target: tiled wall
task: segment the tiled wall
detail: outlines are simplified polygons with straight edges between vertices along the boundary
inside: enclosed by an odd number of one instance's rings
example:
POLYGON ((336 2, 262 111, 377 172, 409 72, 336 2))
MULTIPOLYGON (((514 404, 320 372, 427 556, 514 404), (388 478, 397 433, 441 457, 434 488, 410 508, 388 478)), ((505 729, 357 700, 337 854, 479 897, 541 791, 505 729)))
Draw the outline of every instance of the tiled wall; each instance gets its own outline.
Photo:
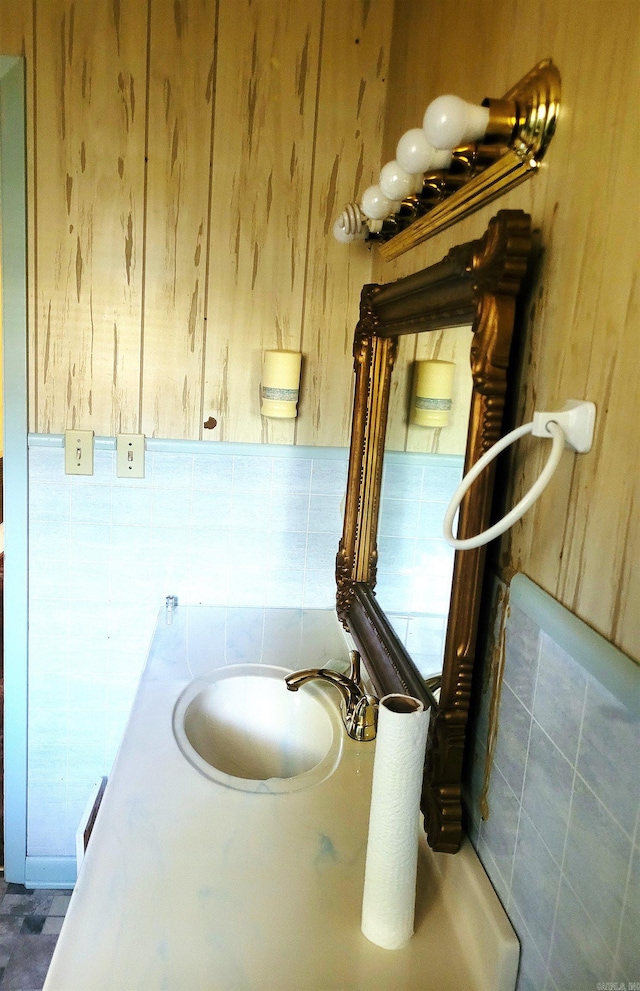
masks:
MULTIPOLYGON (((32 857, 74 856, 74 835, 93 782, 109 771, 119 743, 159 610, 167 594, 176 594, 182 603, 332 609, 335 601, 335 557, 342 526, 342 503, 346 481, 347 451, 331 449, 197 443, 148 442, 145 479, 117 479, 112 439, 97 442, 93 476, 66 476, 61 438, 31 435, 29 465, 29 705, 28 854, 32 857)), ((386 473, 380 532, 380 593, 383 606, 400 611, 398 630, 428 667, 440 651, 448 602, 441 592, 442 576, 452 561, 439 534, 444 507, 460 476, 460 458, 390 455, 386 473)))
POLYGON ((489 818, 481 820, 479 807, 486 753, 489 691, 485 692, 476 730, 469 802, 471 838, 520 938, 522 952, 518 991, 594 991, 599 982, 640 982, 640 719, 633 705, 631 711, 581 664, 581 650, 574 656, 557 643, 527 612, 512 602, 507 613, 504 674, 499 711, 498 732, 488 794, 489 818))

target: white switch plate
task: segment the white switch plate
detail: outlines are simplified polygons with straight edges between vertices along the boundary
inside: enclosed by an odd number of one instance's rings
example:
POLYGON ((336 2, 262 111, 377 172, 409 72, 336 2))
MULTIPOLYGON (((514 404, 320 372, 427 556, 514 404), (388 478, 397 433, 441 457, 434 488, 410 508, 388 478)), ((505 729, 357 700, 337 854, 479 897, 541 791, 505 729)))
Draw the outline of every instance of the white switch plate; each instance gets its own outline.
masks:
POLYGON ((145 478, 145 434, 118 434, 116 440, 116 453, 117 477, 145 478))
POLYGON ((79 475, 93 475, 94 469, 94 430, 65 430, 65 473, 79 475))

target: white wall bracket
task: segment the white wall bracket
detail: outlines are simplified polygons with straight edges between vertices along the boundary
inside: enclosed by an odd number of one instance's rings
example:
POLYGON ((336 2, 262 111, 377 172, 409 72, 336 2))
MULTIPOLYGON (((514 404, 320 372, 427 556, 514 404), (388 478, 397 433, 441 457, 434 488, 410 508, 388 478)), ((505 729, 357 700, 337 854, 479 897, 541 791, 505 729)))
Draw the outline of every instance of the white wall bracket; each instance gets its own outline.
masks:
POLYGON ((596 408, 594 403, 589 401, 567 400, 562 410, 557 412, 534 412, 532 436, 550 438, 549 422, 555 422, 561 427, 565 435, 565 446, 579 453, 588 453, 591 449, 595 424, 595 418, 596 408))

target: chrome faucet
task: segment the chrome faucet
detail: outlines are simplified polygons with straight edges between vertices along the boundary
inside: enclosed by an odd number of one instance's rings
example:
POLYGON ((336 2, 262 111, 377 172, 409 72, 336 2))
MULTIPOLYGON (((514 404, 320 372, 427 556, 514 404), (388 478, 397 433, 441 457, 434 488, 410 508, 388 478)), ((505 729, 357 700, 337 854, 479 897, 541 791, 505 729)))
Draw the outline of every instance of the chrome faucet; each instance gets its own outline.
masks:
POLYGON ((364 691, 361 683, 360 658, 358 651, 352 650, 350 654, 350 670, 348 676, 330 669, 304 669, 293 673, 285 677, 286 686, 291 691, 295 691, 308 682, 316 679, 325 681, 335 686, 341 693, 341 711, 344 724, 348 734, 352 738, 361 742, 373 740, 376 734, 378 707, 378 699, 364 691))

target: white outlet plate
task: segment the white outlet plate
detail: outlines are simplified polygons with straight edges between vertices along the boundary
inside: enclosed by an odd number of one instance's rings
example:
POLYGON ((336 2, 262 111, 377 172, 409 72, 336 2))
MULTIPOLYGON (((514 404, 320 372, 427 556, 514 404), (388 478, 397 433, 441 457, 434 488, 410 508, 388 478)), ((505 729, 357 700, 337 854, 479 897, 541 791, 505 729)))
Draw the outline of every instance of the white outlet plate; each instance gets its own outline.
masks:
POLYGON ((116 455, 117 477, 145 478, 145 434, 118 434, 116 440, 116 455))
POLYGON ((94 469, 94 430, 66 430, 64 435, 65 441, 65 473, 75 475, 93 475, 94 469))

